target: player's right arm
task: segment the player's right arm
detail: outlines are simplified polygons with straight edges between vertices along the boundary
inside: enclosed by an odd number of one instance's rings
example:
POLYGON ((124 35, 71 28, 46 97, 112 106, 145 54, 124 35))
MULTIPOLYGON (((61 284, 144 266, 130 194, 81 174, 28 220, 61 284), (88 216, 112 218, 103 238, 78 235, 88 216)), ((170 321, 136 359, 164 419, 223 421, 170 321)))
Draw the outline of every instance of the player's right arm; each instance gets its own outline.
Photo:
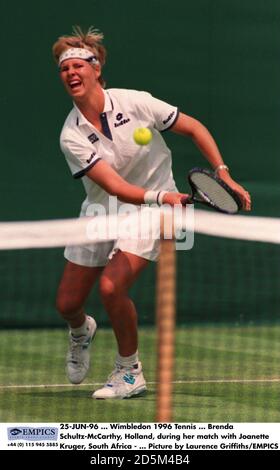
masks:
MULTIPOLYGON (((97 152, 88 139, 80 135, 73 126, 62 131, 60 141, 61 149, 65 156, 71 171, 75 179, 87 176, 109 194, 116 196, 121 201, 138 205, 146 203, 157 202, 157 196, 160 191, 155 191, 152 198, 147 198, 147 193, 149 188, 145 189, 141 187, 131 184, 121 177, 97 152)), ((158 203, 166 203, 172 205, 179 204, 183 195, 179 193, 168 192, 167 194, 162 193, 163 199, 158 203)))
MULTIPOLYGON (((93 167, 86 172, 86 176, 92 180, 106 191, 107 193, 118 197, 121 201, 138 205, 145 203, 144 195, 147 190, 135 185, 131 184, 122 178, 108 163, 101 159, 93 166, 93 167)), ((186 196, 185 194, 169 192, 164 195, 163 202, 171 205, 180 204, 182 196, 186 196)))

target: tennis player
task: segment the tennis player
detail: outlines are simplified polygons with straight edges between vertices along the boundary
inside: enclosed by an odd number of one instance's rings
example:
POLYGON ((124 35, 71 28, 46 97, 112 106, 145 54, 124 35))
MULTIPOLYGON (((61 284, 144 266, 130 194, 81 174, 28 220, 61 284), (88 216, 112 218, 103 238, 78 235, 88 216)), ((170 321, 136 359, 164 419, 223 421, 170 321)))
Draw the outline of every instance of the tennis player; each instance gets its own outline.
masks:
MULTIPOLYGON (((216 172, 242 198, 244 210, 250 210, 250 196, 243 188, 231 179, 228 168, 225 164, 214 140, 206 128, 197 120, 180 112, 177 108, 154 97, 148 92, 123 89, 105 89, 102 71, 106 56, 106 51, 102 43, 103 35, 92 27, 85 33, 77 26, 71 36, 60 37, 53 47, 53 54, 58 66, 62 82, 74 105, 66 120, 61 133, 60 141, 61 147, 74 178, 82 180, 87 195, 82 205, 80 215, 85 216, 91 203, 100 203, 108 210, 109 195, 117 196, 118 200, 137 205, 154 203, 175 205, 180 203, 184 194, 178 193, 171 169, 171 154, 161 134, 168 130, 190 137, 216 172), (133 140, 133 131, 138 127, 147 127, 153 132, 153 139, 148 146, 138 146, 133 140)), ((67 354, 66 369, 70 382, 75 384, 82 383, 89 369, 90 359, 89 349, 97 327, 95 320, 84 312, 84 304, 95 282, 99 279, 101 299, 110 319, 117 342, 118 350, 114 369, 102 388, 95 391, 92 396, 97 399, 125 398, 140 394, 147 389, 138 355, 137 316, 136 308, 128 293, 129 289, 149 263, 158 259, 159 240, 129 240, 117 239, 112 241, 84 246, 65 247, 66 266, 58 289, 57 309, 69 325, 70 346, 67 354)))

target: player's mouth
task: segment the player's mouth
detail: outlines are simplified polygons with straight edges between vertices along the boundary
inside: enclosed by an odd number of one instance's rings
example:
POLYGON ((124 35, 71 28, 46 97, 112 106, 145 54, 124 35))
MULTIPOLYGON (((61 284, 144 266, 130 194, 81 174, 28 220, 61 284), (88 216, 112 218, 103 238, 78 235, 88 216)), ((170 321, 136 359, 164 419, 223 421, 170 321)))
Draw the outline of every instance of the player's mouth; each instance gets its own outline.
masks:
POLYGON ((68 84, 72 91, 73 89, 73 91, 79 89, 82 84, 82 82, 78 79, 74 79, 70 81, 69 80, 68 84))

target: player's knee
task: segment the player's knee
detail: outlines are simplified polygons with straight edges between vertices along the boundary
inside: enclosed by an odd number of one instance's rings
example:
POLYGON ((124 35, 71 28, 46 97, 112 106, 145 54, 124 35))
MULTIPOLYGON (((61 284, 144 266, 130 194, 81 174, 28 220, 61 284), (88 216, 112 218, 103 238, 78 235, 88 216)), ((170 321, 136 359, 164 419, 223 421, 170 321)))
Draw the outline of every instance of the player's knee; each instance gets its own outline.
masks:
POLYGON ((81 308, 81 306, 80 302, 76 299, 63 295, 58 295, 56 301, 56 308, 62 317, 66 319, 70 319, 71 318, 77 314, 81 308))
POLYGON ((99 287, 100 291, 101 299, 105 302, 111 301, 115 299, 121 294, 121 290, 117 283, 118 282, 113 282, 113 281, 106 277, 101 277, 100 280, 99 287))

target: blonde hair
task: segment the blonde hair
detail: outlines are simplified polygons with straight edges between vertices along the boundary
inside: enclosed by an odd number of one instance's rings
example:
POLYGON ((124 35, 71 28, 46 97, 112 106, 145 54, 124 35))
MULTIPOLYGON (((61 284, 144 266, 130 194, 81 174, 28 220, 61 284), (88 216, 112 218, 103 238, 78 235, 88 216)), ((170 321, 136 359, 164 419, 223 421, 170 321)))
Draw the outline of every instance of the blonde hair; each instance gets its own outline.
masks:
MULTIPOLYGON (((80 26, 73 26, 73 34, 70 36, 60 36, 53 46, 52 49, 53 56, 57 64, 59 60, 60 55, 65 51, 70 48, 84 48, 92 52, 96 57, 100 63, 101 67, 105 64, 106 56, 106 50, 102 43, 103 38, 103 34, 93 27, 91 26, 85 33, 80 26)), ((105 82, 101 75, 99 81, 102 87, 105 88, 105 82)))

